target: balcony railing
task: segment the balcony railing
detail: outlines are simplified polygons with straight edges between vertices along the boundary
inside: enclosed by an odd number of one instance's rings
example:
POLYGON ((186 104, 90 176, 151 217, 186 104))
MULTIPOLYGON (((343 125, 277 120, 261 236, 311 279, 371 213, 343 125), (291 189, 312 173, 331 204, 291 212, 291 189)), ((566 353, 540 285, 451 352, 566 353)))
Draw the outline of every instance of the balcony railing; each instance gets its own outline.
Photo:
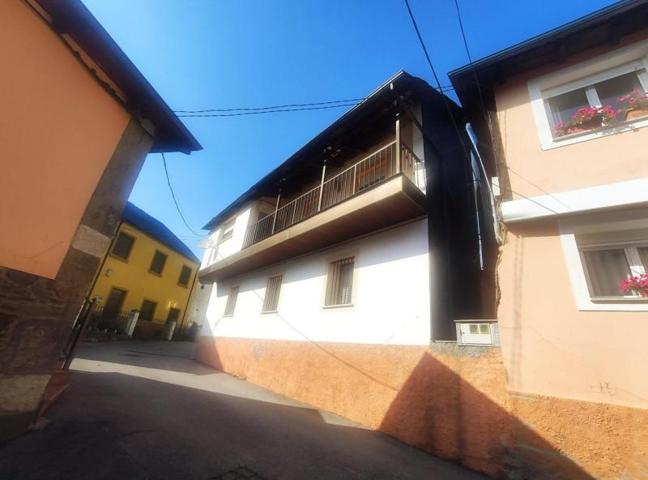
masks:
POLYGON ((336 205, 350 198, 384 182, 401 173, 408 178, 421 189, 425 189, 425 171, 423 163, 408 147, 398 141, 394 141, 328 179, 323 176, 320 185, 308 191, 279 208, 274 212, 248 227, 244 241, 243 248, 259 242, 326 209, 336 205))

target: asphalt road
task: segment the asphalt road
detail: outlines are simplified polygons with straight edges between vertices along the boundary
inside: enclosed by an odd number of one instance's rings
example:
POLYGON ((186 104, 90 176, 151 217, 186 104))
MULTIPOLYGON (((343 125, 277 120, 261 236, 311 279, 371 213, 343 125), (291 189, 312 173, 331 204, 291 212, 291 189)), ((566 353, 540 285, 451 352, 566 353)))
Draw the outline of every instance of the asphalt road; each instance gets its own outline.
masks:
POLYGON ((365 429, 347 420, 280 396, 259 387, 205 367, 192 360, 194 344, 179 342, 114 342, 82 345, 72 365, 71 385, 47 415, 50 422, 43 430, 31 432, 0 448, 0 480, 59 479, 198 479, 264 479, 268 480, 373 479, 477 480, 483 477, 403 444, 380 433, 365 429))

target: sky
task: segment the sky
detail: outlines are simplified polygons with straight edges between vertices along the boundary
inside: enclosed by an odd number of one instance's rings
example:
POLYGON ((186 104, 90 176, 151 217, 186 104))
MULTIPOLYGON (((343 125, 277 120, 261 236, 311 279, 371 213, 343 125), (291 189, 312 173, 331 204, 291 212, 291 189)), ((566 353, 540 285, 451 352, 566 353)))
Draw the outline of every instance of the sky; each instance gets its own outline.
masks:
MULTIPOLYGON (((82 0, 173 110, 251 107, 293 103, 306 103, 364 97, 400 69, 433 83, 433 78, 401 0, 82 0)), ((166 224, 200 257, 201 230, 208 220, 345 112, 345 108, 222 118, 194 118, 182 119, 204 148, 189 155, 174 152, 166 155, 172 185, 192 232, 184 225, 173 203, 159 153, 148 155, 129 200, 166 224)), ((458 0, 473 61, 592 12, 614 2, 606 0, 458 0)), ((450 84, 446 73, 469 62, 460 35, 454 0, 409 0, 434 66, 444 86, 450 84)))

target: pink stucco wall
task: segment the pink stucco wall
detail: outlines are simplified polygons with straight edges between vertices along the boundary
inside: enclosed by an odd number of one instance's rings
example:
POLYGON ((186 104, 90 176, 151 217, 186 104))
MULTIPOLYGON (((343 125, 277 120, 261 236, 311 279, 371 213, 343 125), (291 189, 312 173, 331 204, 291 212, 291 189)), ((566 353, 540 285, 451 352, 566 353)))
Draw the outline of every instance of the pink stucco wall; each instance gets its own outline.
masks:
POLYGON ((0 159, 0 265, 50 278, 56 276, 84 210, 130 118, 127 112, 96 81, 41 18, 24 2, 17 0, 0 1, 1 27, 0 32, 0 60, 3 87, 0 91, 0 144, 2 148, 0 159))
POLYGON ((648 350, 645 343, 648 338, 648 312, 579 311, 576 307, 557 226, 548 222, 529 226, 510 226, 501 254, 501 262, 498 270, 501 298, 498 311, 503 355, 510 389, 519 392, 644 408, 648 408, 648 378, 646 367, 648 363, 648 350))
POLYGON ((566 191, 639 178, 648 177, 648 162, 645 155, 645 149, 648 144, 648 127, 542 151, 540 139, 532 111, 527 81, 531 79, 613 51, 648 37, 647 33, 629 39, 614 48, 601 48, 558 65, 553 65, 510 79, 495 89, 496 104, 505 160, 508 167, 513 198, 524 196, 535 196, 566 191))

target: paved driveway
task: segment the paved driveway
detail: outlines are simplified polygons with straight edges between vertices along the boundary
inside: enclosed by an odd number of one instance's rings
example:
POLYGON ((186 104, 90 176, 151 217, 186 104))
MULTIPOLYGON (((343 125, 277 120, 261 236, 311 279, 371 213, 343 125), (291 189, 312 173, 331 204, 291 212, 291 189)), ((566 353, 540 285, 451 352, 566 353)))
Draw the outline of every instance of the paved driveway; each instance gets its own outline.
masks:
POLYGON ((194 345, 190 343, 114 342, 81 346, 72 367, 71 385, 48 415, 51 422, 44 430, 29 433, 0 448, 0 480, 25 479, 232 479, 247 478, 312 480, 319 479, 410 479, 470 480, 482 477, 440 460, 376 432, 367 430, 339 417, 274 394, 264 389, 202 366, 192 360, 194 345))

